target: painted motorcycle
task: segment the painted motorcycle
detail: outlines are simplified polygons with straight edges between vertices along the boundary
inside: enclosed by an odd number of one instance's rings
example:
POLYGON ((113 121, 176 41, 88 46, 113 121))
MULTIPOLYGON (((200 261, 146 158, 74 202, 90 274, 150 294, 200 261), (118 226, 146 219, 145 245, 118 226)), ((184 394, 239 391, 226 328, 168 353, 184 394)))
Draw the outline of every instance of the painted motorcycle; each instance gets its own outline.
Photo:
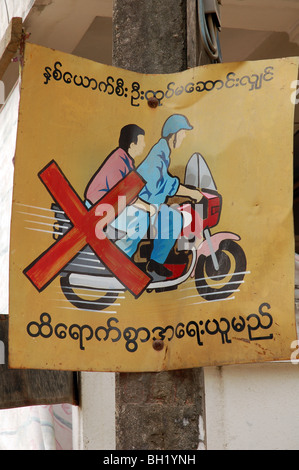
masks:
MULTIPOLYGON (((246 273, 246 257, 242 248, 239 244, 240 236, 231 232, 220 232, 212 234, 212 230, 219 222, 222 205, 222 198, 218 191, 209 168, 201 154, 195 152, 189 160, 185 173, 185 185, 191 187, 200 189, 203 199, 197 204, 176 199, 167 202, 175 205, 176 209, 181 212, 183 219, 183 228, 180 236, 169 255, 164 264, 172 274, 167 278, 150 282, 146 289, 147 292, 162 292, 174 289, 189 279, 193 280, 199 296, 207 302, 226 299, 233 295, 237 291, 243 280, 246 273)), ((75 256, 60 273, 60 282, 62 291, 69 302, 79 309, 100 311, 112 305, 120 295, 127 290, 124 286, 104 265, 88 245, 75 256)), ((149 238, 140 241, 137 251, 132 259, 141 270, 146 271, 146 267, 149 260, 153 241, 149 238)), ((55 213, 54 233, 53 237, 57 240, 72 226, 62 210, 54 203, 51 208, 55 213)), ((124 235, 114 230, 112 236, 107 229, 107 236, 115 240, 124 235)))

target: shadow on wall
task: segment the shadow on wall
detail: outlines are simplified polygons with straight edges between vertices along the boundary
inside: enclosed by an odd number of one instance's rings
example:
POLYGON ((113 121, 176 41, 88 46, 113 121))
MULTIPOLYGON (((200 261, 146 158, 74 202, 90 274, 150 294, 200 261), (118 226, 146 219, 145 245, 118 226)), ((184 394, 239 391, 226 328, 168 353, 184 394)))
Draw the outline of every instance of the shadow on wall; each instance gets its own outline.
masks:
POLYGON ((285 32, 273 32, 256 48, 254 52, 249 55, 246 60, 260 60, 299 56, 299 43, 290 42, 289 35, 285 32))

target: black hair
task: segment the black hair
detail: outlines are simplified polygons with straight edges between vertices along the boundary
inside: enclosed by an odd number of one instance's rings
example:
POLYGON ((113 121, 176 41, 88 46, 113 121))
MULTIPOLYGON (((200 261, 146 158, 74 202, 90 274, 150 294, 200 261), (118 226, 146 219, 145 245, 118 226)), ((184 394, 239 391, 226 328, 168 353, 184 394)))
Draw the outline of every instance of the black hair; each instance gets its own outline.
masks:
POLYGON ((141 128, 138 126, 134 124, 130 124, 125 126, 121 129, 119 140, 119 147, 123 149, 126 153, 128 150, 131 144, 132 143, 136 144, 138 139, 139 134, 140 135, 145 135, 145 131, 141 128))

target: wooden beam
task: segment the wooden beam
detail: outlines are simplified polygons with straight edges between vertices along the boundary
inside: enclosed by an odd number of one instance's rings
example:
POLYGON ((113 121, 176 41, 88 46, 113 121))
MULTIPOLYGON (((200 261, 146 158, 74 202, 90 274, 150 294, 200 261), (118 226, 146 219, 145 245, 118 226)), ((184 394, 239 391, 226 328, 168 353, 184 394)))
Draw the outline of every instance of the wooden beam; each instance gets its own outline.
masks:
POLYGON ((47 405, 65 403, 74 404, 78 404, 77 393, 77 377, 76 373, 65 371, 21 369, 8 369, 8 329, 9 315, 0 315, 0 409, 37 405, 47 405))
POLYGON ((0 42, 0 79, 1 79, 10 63, 12 59, 16 54, 20 45, 22 37, 22 17, 14 17, 10 22, 0 42))

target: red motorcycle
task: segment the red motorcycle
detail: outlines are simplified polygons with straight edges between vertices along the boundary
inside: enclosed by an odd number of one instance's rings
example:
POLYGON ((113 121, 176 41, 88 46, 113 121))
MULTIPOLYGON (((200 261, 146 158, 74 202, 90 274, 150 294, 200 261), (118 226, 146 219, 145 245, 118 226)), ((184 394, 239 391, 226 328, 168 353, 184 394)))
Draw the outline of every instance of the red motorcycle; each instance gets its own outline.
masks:
MULTIPOLYGON (((199 153, 194 153, 187 164, 185 175, 185 185, 195 188, 200 188, 203 198, 200 203, 170 201, 181 212, 183 219, 183 227, 181 235, 169 255, 164 265, 172 272, 171 276, 162 280, 152 282, 147 286, 146 291, 164 292, 175 288, 189 279, 193 279, 199 296, 207 302, 226 299, 238 291, 246 273, 246 257, 242 248, 239 244, 240 239, 239 235, 229 232, 220 232, 212 234, 211 229, 217 226, 220 218, 222 203, 222 197, 218 192, 211 173, 205 160, 199 153)), ((73 260, 68 263, 60 274, 60 280, 62 291, 70 303, 79 309, 90 310, 102 310, 113 304, 126 290, 122 283, 104 266, 88 245, 73 260)), ((141 241, 133 259, 140 269, 145 271, 150 255, 153 241, 149 238, 141 241)), ((54 225, 55 239, 61 237, 70 227, 69 222, 57 205, 53 204, 52 208, 55 212, 57 221, 54 225)))

